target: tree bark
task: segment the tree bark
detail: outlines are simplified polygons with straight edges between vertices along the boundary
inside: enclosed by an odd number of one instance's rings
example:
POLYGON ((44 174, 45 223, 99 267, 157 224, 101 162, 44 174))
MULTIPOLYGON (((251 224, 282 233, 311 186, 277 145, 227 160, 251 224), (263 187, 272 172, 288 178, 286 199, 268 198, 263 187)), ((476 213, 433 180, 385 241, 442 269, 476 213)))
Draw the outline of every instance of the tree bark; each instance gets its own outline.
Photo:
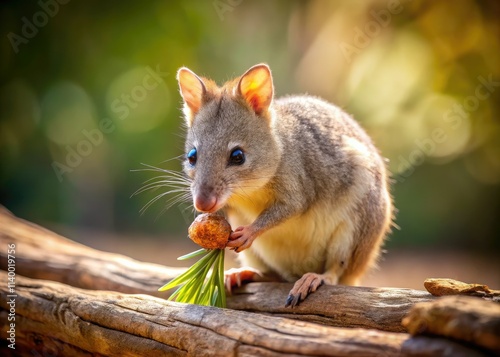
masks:
POLYGON ((2 249, 0 249, 0 269, 7 270, 7 253, 6 244, 15 243, 16 270, 17 274, 37 279, 54 280, 80 288, 98 290, 109 290, 130 293, 144 293, 157 296, 167 296, 158 292, 157 289, 167 281, 183 272, 185 268, 177 268, 167 267, 156 264, 140 262, 123 255, 99 251, 68 239, 35 224, 19 218, 14 215, 2 206, 0 206, 0 241, 2 249))
POLYGON ((297 307, 293 308, 284 308, 285 300, 293 284, 283 283, 251 283, 235 291, 232 296, 228 297, 228 307, 232 309, 243 310, 251 312, 256 312, 316 323, 324 325, 339 327, 352 327, 371 328, 391 332, 406 332, 406 328, 401 324, 402 319, 413 305, 418 302, 432 301, 436 299, 425 292, 416 290, 397 288, 378 288, 343 286, 322 286, 297 307))
POLYGON ((459 295, 477 296, 487 300, 498 302, 500 302, 500 291, 490 289, 487 285, 481 284, 469 284, 451 279, 435 278, 429 278, 424 281, 424 285, 427 291, 429 291, 432 295, 436 296, 459 295))
POLYGON ((184 270, 140 262, 121 255, 103 252, 78 244, 34 224, 18 218, 0 206, 0 269, 10 271, 0 273, 2 280, 7 283, 15 272, 14 285, 3 284, 0 288, 0 335, 2 339, 2 355, 82 356, 97 355, 123 356, 172 355, 248 355, 271 356, 285 355, 428 356, 482 356, 480 352, 447 339, 408 335, 400 322, 414 304, 420 302, 432 302, 439 299, 426 292, 408 289, 337 286, 323 286, 300 305, 294 308, 284 308, 284 302, 292 284, 283 283, 253 283, 236 290, 228 299, 229 310, 173 303, 153 296, 168 297, 167 293, 159 293, 157 289, 184 270), (16 350, 8 348, 10 323, 14 323, 16 350), (13 244, 15 252, 8 253, 8 247, 13 244), (16 321, 8 321, 13 315, 16 321))
MULTIPOLYGON (((117 356, 236 356, 386 356, 483 356, 483 354, 454 342, 439 338, 419 337, 414 338, 407 334, 356 328, 348 329, 325 326, 278 317, 232 310, 176 303, 145 295, 130 295, 114 292, 83 290, 55 282, 16 277, 15 294, 15 350, 4 348, 4 354, 55 356, 85 356, 94 355, 117 356)), ((1 286, 0 293, 1 338, 6 342, 9 328, 7 317, 12 306, 7 303, 11 294, 6 286, 1 286)), ((7 279, 6 272, 0 273, 3 282, 7 279)))
MULTIPOLYGON (((18 218, 3 208, 0 212, 0 246, 5 247, 10 243, 15 243, 16 273, 30 278, 52 280, 84 289, 117 291, 132 294, 138 293, 167 298, 171 292, 160 292, 156 290, 185 269, 181 268, 168 268, 160 265, 140 262, 121 255, 99 251, 72 241, 34 224, 18 218)), ((234 291, 232 296, 228 297, 228 308, 268 314, 339 327, 354 327, 371 328, 393 332, 403 332, 407 330, 400 323, 412 305, 418 302, 432 301, 436 298, 424 291, 396 288, 376 288, 341 286, 323 286, 294 309, 284 307, 286 298, 293 285, 286 283, 252 283, 234 291)), ((0 268, 7 271, 7 249, 0 249, 0 268)))
POLYGON ((432 302, 419 303, 412 307, 409 314, 404 318, 403 323, 413 335, 420 334, 430 334, 447 337, 467 342, 481 347, 487 349, 500 355, 500 304, 490 301, 483 301, 480 299, 468 296, 447 296, 432 302))

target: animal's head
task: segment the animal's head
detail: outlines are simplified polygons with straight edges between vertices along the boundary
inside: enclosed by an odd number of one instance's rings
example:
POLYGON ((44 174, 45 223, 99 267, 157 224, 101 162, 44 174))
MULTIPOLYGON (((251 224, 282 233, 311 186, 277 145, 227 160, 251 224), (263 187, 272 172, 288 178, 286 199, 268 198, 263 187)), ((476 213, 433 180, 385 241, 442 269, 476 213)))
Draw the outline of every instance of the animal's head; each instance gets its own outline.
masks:
POLYGON ((184 165, 185 172, 192 179, 191 192, 196 210, 204 212, 214 212, 224 207, 229 200, 236 195, 249 196, 256 190, 267 184, 277 169, 281 157, 279 145, 274 136, 273 85, 270 69, 266 64, 259 64, 251 68, 240 77, 226 83, 220 88, 213 81, 199 76, 187 68, 181 68, 178 72, 177 77, 184 102, 184 112, 187 131, 185 146, 186 153, 184 165))

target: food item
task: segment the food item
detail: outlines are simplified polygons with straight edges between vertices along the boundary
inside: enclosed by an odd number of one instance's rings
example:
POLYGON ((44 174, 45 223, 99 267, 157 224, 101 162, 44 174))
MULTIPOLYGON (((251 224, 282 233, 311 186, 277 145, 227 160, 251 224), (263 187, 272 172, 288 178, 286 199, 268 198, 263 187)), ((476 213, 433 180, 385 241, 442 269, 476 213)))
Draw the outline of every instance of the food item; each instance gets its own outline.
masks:
POLYGON ((206 249, 224 249, 231 233, 231 227, 224 217, 214 214, 207 213, 198 215, 190 226, 188 230, 189 237, 197 244, 206 249))
POLYGON ((224 249, 231 233, 231 227, 224 217, 214 214, 200 214, 193 222, 188 230, 189 237, 196 243, 204 248, 178 258, 178 260, 183 260, 199 256, 203 256, 182 274, 158 289, 160 291, 165 291, 174 288, 178 289, 168 298, 177 302, 190 303, 209 306, 226 307, 226 295, 224 281, 224 249))

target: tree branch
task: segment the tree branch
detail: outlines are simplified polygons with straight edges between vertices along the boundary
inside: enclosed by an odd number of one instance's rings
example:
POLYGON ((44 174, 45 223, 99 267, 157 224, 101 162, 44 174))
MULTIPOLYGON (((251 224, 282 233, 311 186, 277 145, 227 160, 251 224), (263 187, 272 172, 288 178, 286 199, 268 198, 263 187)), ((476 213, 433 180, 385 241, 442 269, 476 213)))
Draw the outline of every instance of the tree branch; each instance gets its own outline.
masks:
MULTIPOLYGON (((158 288, 184 270, 140 262, 121 255, 103 252, 78 244, 29 222, 19 219, 0 206, 0 269, 9 270, 8 244, 15 244, 15 287, 5 284, 0 287, 0 335, 2 339, 2 355, 61 355, 81 356, 98 355, 121 356, 152 355, 248 355, 271 356, 287 355, 434 356, 482 356, 482 353, 447 339, 421 336, 410 337, 400 322, 415 303, 433 303, 439 299, 426 292, 408 289, 337 286, 323 286, 299 306, 294 308, 284 308, 284 301, 292 285, 283 283, 254 283, 237 290, 228 299, 229 310, 173 303, 150 295, 166 297, 169 294, 156 292, 158 288), (16 351, 9 348, 11 333, 13 327, 16 351), (140 293, 149 295, 127 295, 123 293, 140 293)), ((495 328, 486 331, 493 339, 499 336, 495 328)), ((481 321, 475 321, 474 334, 481 328, 481 321)), ((8 281, 7 272, 0 272, 1 281, 8 281)), ((484 340, 466 340, 475 343, 484 340)))
MULTIPOLYGON (((90 355, 123 356, 167 355, 176 356, 230 356, 237 355, 260 356, 304 355, 313 356, 442 356, 445 352, 454 356, 482 356, 482 354, 453 342, 437 338, 419 337, 413 338, 407 334, 355 328, 347 329, 324 326, 277 317, 231 310, 176 303, 145 295, 130 295, 114 292, 84 290, 54 282, 17 277, 15 291, 15 333, 16 353, 22 352, 28 354, 86 356, 90 355)), ((6 332, 9 328, 7 318, 10 308, 7 288, 3 285, 0 289, 1 338, 6 341, 6 332)), ((0 272, 1 280, 6 282, 6 272, 0 272)))
POLYGON ((500 304, 468 296, 447 296, 432 302, 419 303, 412 307, 409 314, 404 318, 403 323, 412 334, 432 334, 452 338, 470 343, 492 351, 500 356, 500 304))
MULTIPOLYGON (((30 278, 51 280, 82 288, 96 290, 108 290, 126 293, 140 293, 167 298, 170 292, 158 292, 157 289, 185 269, 181 268, 168 268, 160 265, 140 262, 121 255, 99 251, 74 242, 27 221, 17 218, 4 209, 0 211, 0 241, 2 246, 12 242, 16 244, 16 273, 30 278)), ((376 288, 341 286, 323 286, 297 307, 292 309, 283 306, 292 285, 287 283, 253 283, 236 290, 228 299, 228 307, 233 309, 264 313, 332 326, 374 328, 385 331, 398 332, 407 331, 400 323, 412 305, 418 302, 432 301, 436 298, 427 292, 409 289, 391 288, 376 288)), ((0 269, 7 270, 6 248, 0 251, 0 269)))
MULTIPOLYGON (((178 268, 166 267, 161 265, 141 262, 122 255, 99 251, 68 239, 28 221, 19 218, 15 216, 2 206, 0 206, 0 242, 4 248, 9 243, 16 243, 16 273, 22 275, 37 279, 54 280, 80 288, 98 290, 109 290, 130 293, 145 293, 152 295, 166 297, 165 293, 160 293, 156 290, 166 282, 183 272, 186 268, 178 268)), ((0 269, 7 270, 7 249, 0 249, 0 269)))

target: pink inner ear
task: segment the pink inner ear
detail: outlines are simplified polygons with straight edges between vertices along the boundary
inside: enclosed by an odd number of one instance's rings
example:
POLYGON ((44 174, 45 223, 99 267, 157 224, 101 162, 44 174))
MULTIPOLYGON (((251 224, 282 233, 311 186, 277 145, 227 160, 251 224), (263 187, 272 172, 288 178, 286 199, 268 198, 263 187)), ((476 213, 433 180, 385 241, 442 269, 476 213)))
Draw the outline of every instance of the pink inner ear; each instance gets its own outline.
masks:
POLYGON ((186 89, 185 93, 184 91, 185 99, 190 105, 194 105, 198 106, 201 101, 201 97, 202 95, 201 91, 196 88, 186 88, 186 89))
POLYGON ((250 94, 247 98, 248 103, 249 103, 252 108, 256 113, 256 114, 260 114, 261 113, 263 108, 261 107, 260 98, 258 94, 250 94))
POLYGON ((253 82, 244 78, 240 86, 240 90, 243 97, 253 110, 257 114, 261 114, 266 110, 270 103, 269 97, 273 95, 269 91, 268 84, 270 84, 263 81, 259 83, 253 82))
POLYGON ((178 78, 181 91, 183 97, 186 104, 193 113, 194 115, 200 108, 202 103, 203 97, 205 90, 204 86, 200 79, 193 73, 187 70, 184 70, 179 72, 178 78))

